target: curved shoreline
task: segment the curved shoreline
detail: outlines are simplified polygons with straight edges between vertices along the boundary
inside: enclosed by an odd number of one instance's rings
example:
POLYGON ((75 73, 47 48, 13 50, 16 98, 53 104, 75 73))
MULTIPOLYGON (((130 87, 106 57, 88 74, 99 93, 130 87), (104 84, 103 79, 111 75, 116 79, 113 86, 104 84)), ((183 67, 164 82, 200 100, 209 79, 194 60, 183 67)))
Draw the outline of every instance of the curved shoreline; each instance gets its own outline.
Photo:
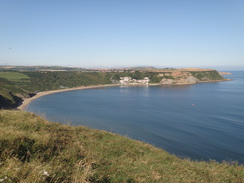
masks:
POLYGON ((73 88, 62 89, 58 90, 53 90, 40 92, 38 93, 34 96, 29 98, 25 98, 22 103, 22 104, 17 107, 18 110, 23 111, 24 111, 29 104, 34 100, 43 96, 55 93, 70 91, 77 90, 90 89, 94 88, 111 87, 115 86, 119 86, 121 85, 113 84, 110 84, 106 85, 97 85, 85 86, 81 86, 73 88))
MULTIPOLYGON (((142 86, 144 85, 133 84, 129 85, 113 84, 110 84, 106 85, 96 85, 86 86, 82 86, 71 88, 56 90, 45 91, 37 93, 35 96, 29 98, 25 98, 21 104, 17 108, 17 110, 24 111, 29 104, 34 100, 43 96, 55 93, 70 91, 77 90, 89 89, 96 88, 108 87, 119 86, 142 86)), ((196 84, 200 83, 217 82, 228 81, 231 79, 225 79, 223 80, 219 80, 207 81, 203 81, 196 83, 193 84, 196 84)), ((193 83, 182 83, 180 84, 168 84, 172 86, 181 85, 192 85, 193 83)), ((163 86, 165 85, 159 84, 149 84, 146 86, 157 86, 161 85, 163 86)))

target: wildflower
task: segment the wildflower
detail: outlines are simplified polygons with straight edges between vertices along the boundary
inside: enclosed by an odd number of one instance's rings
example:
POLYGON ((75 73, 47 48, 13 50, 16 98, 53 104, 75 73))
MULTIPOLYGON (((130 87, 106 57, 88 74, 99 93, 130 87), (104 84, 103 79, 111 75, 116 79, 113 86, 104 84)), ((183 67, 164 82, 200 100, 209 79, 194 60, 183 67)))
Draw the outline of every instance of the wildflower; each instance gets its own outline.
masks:
POLYGON ((43 172, 44 177, 45 176, 49 176, 48 172, 45 170, 43 172))
POLYGON ((7 176, 6 176, 2 179, 0 179, 0 182, 2 182, 6 180, 7 178, 7 176))

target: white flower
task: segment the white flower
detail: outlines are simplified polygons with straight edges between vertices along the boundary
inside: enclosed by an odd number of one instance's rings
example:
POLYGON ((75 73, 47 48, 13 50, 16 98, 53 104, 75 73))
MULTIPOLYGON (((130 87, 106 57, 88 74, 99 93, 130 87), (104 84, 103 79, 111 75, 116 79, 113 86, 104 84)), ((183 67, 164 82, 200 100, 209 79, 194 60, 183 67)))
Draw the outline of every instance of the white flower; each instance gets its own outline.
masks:
POLYGON ((45 169, 43 172, 43 175, 48 176, 50 175, 48 173, 45 169))
POLYGON ((2 179, 0 179, 0 182, 2 182, 7 179, 7 176, 6 176, 2 179))

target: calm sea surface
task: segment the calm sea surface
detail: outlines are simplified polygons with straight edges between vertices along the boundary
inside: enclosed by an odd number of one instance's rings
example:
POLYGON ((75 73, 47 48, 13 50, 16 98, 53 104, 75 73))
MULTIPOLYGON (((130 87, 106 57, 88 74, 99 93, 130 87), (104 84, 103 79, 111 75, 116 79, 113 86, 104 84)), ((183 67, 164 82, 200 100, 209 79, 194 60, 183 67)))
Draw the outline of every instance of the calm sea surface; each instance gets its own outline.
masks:
POLYGON ((77 125, 82 125, 98 129, 102 129, 124 135, 152 144, 180 157, 188 157, 192 159, 203 160, 208 160, 213 159, 217 161, 237 161, 244 164, 244 71, 231 71, 233 75, 225 76, 233 81, 211 83, 207 83, 185 86, 161 86, 139 87, 117 87, 90 89, 65 92, 48 95, 35 100, 28 106, 27 111, 31 111, 38 114, 44 114, 48 120, 77 125))

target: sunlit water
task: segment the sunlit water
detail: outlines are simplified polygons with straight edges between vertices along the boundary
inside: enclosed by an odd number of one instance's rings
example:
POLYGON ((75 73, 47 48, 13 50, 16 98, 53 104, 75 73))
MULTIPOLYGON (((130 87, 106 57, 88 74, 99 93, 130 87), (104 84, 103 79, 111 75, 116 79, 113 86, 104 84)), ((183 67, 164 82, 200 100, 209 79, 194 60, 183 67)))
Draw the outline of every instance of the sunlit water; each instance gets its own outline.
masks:
POLYGON ((228 82, 206 83, 184 86, 161 86, 139 87, 116 87, 81 90, 65 92, 44 96, 34 101, 29 105, 27 110, 36 113, 45 115, 47 119, 74 125, 84 125, 90 127, 109 131, 124 135, 152 144, 180 157, 187 157, 199 160, 208 160, 213 159, 219 161, 237 161, 244 164, 244 71, 232 71, 233 75, 227 77, 234 80, 228 82))

